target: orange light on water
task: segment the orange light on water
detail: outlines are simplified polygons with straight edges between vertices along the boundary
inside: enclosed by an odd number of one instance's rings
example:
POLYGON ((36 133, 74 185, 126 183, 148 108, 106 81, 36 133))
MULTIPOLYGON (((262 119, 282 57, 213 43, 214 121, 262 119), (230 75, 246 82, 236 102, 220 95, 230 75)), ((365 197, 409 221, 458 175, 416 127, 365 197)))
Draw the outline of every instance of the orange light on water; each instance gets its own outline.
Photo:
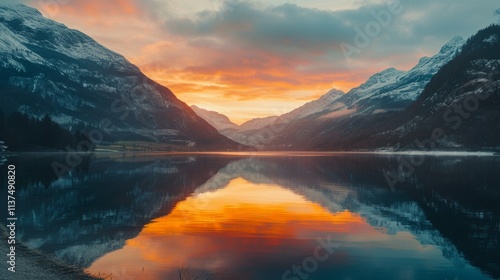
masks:
POLYGON ((145 227, 142 233, 146 235, 163 235, 167 234, 174 235, 204 233, 210 233, 233 236, 260 236, 286 238, 295 237, 299 234, 309 231, 347 232, 353 228, 363 223, 363 218, 348 211, 332 214, 318 204, 308 201, 301 196, 281 187, 274 185, 256 185, 239 178, 232 181, 226 188, 213 192, 190 197, 177 205, 169 215, 156 219, 145 227))
POLYGON ((231 181, 225 188, 192 196, 177 204, 170 214, 156 219, 147 224, 138 236, 127 241, 124 248, 105 255, 92 264, 88 271, 109 271, 114 266, 115 274, 124 269, 129 273, 140 273, 142 279, 158 279, 160 271, 173 271, 182 266, 209 268, 229 266, 233 262, 244 262, 247 254, 268 256, 273 255, 278 258, 286 256, 290 250, 302 248, 306 251, 311 248, 311 242, 315 242, 316 238, 331 235, 347 238, 352 234, 372 235, 378 233, 360 216, 348 211, 332 213, 323 208, 318 204, 307 200, 302 196, 277 185, 251 183, 243 179, 239 178, 231 181), (142 272, 138 267, 147 267, 147 272, 142 272))

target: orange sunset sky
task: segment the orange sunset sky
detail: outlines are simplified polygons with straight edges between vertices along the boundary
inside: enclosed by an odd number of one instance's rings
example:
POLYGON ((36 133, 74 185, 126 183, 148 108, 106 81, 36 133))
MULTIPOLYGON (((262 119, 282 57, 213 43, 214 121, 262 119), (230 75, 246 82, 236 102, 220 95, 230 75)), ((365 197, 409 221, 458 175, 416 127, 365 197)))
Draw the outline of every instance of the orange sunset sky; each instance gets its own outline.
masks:
POLYGON ((374 73, 390 67, 407 70, 417 63, 420 57, 436 54, 442 45, 456 35, 469 36, 494 21, 493 12, 498 4, 493 0, 477 5, 467 0, 419 1, 343 0, 335 1, 315 0, 307 1, 293 0, 245 1, 203 0, 145 0, 11 0, 10 2, 22 2, 39 9, 44 15, 85 33, 110 49, 122 54, 151 78, 168 87, 182 100, 189 104, 220 112, 239 124, 251 118, 282 114, 319 97, 333 88, 347 91, 363 82, 374 73), (341 49, 341 43, 355 44, 356 28, 363 28, 374 19, 374 14, 387 10, 387 4, 399 2, 401 13, 392 14, 388 24, 359 52, 347 59, 341 49))

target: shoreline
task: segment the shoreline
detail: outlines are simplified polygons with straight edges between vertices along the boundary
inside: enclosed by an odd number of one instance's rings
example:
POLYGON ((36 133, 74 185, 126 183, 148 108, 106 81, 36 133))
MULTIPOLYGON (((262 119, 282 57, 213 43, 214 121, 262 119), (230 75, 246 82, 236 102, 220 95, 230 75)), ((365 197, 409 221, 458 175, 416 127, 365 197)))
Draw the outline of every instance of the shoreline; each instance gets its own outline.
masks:
MULTIPOLYGON (((83 269, 63 262, 49 255, 43 253, 37 250, 30 249, 21 243, 17 242, 15 243, 16 260, 15 273, 6 269, 10 266, 3 260, 0 275, 0 279, 13 280, 26 280, 30 279, 43 280, 66 280, 70 279, 81 280, 97 280, 101 279, 85 273, 83 269)), ((7 238, 6 225, 2 223, 0 225, 2 228, 0 231, 1 239, 0 246, 1 252, 7 252, 8 247, 7 238)), ((5 254, 2 259, 6 260, 5 254)))
MULTIPOLYGON (((402 155, 447 156, 500 156, 500 153, 495 151, 476 151, 444 150, 427 151, 417 150, 401 150, 397 151, 383 150, 370 150, 336 151, 278 151, 220 151, 122 151, 100 150, 96 151, 83 153, 78 154, 82 156, 99 155, 121 155, 125 154, 136 155, 214 155, 237 156, 319 156, 323 156, 353 154, 384 155, 402 155)), ((14 152, 0 153, 0 156, 9 157, 13 157, 25 155, 65 155, 69 152, 57 151, 28 151, 24 152, 14 152)))

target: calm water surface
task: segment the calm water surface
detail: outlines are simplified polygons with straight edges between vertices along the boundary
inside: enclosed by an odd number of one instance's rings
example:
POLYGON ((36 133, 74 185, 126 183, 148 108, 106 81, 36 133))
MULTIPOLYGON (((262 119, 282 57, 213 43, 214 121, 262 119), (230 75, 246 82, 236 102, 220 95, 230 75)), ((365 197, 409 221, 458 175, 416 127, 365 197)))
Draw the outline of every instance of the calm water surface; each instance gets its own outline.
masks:
POLYGON ((305 279, 498 279, 500 275, 500 157, 425 157, 423 163, 412 171, 400 165, 410 158, 403 156, 360 155, 351 154, 290 156, 286 155, 249 156, 239 155, 119 155, 92 156, 63 177, 57 177, 51 167, 54 161, 64 162, 65 158, 46 156, 26 156, 10 158, 6 164, 16 164, 18 172, 18 199, 19 239, 27 245, 84 268, 91 274, 112 274, 113 279, 179 279, 179 269, 198 279, 244 280, 305 279), (383 174, 401 177, 400 182, 391 188, 383 174))

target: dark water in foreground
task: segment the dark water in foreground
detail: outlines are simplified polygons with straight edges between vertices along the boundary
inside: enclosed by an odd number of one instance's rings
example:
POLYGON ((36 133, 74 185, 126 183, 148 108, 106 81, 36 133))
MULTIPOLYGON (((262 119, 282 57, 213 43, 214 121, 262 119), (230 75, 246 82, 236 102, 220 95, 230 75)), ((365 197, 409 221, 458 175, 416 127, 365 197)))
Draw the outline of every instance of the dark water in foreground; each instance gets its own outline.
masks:
MULTIPOLYGON (((410 158, 403 156, 360 155, 297 156, 283 155, 254 156, 234 155, 116 155, 92 156, 61 177, 56 176, 51 166, 55 160, 64 163, 65 159, 53 156, 32 156, 12 157, 1 168, 5 174, 6 164, 15 164, 17 172, 17 194, 18 239, 27 245, 84 268, 91 274, 112 274, 113 279, 179 279, 179 269, 191 274, 191 279, 251 280, 302 279, 500 279, 500 157, 425 157, 422 164, 413 170, 406 165, 398 170, 401 161, 406 162, 410 158), (399 177, 401 182, 391 187, 383 173, 399 177)), ((6 192, 5 178, 2 174, 2 190, 6 192)), ((3 206, 6 195, 1 195, 3 206)))

